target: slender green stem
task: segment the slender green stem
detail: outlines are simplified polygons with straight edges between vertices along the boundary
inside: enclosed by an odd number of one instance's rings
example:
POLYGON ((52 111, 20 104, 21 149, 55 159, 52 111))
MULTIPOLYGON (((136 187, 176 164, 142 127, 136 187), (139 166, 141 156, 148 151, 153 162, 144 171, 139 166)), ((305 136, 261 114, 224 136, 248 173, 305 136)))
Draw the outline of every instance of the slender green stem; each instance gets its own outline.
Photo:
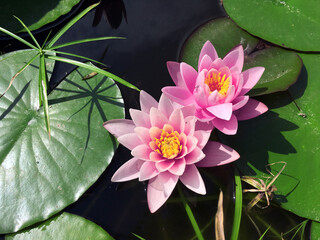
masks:
POLYGON ((51 56, 47 55, 46 58, 58 61, 64 62, 88 69, 92 71, 94 71, 112 79, 126 86, 135 90, 140 91, 139 89, 132 84, 117 76, 111 73, 94 66, 84 63, 78 61, 65 58, 56 56, 51 56))
POLYGON ((232 229, 231 240, 237 240, 238 238, 241 220, 242 208, 242 190, 240 174, 236 168, 234 168, 235 170, 235 176, 234 174, 235 180, 235 207, 233 223, 232 229))
POLYGON ((45 49, 49 50, 53 50, 58 48, 62 48, 68 46, 84 43, 88 42, 97 41, 107 40, 116 39, 126 39, 122 37, 100 37, 98 38, 93 38, 85 39, 69 42, 62 44, 58 45, 48 48, 45 49))
POLYGON ((5 33, 10 36, 23 43, 31 48, 35 49, 36 50, 40 50, 37 47, 28 42, 17 35, 1 27, 0 26, 0 31, 5 33))
POLYGON ((272 226, 270 225, 261 236, 259 239, 259 240, 263 240, 263 238, 270 228, 272 226))
POLYGON ((179 185, 177 186, 178 188, 179 194, 186 211, 187 214, 195 232, 198 239, 200 240, 204 240, 202 233, 199 227, 195 218, 189 205, 186 200, 182 191, 179 185))
POLYGON ((41 51, 41 48, 39 44, 35 38, 34 36, 29 29, 24 23, 22 20, 21 20, 16 16, 14 16, 21 24, 25 29, 33 40, 37 47, 38 47, 39 51, 41 51))
POLYGON ((65 25, 55 36, 51 39, 46 48, 49 49, 53 46, 60 37, 72 26, 85 15, 91 10, 96 7, 96 6, 100 4, 98 3, 90 6, 86 9, 84 10, 80 13, 74 18, 65 25))
POLYGON ((49 114, 49 110, 47 94, 47 78, 46 74, 47 74, 46 70, 45 61, 45 56, 41 54, 40 59, 39 78, 39 84, 41 84, 41 86, 39 86, 39 90, 42 90, 42 100, 44 111, 46 126, 49 137, 50 137, 51 133, 50 126, 49 114))

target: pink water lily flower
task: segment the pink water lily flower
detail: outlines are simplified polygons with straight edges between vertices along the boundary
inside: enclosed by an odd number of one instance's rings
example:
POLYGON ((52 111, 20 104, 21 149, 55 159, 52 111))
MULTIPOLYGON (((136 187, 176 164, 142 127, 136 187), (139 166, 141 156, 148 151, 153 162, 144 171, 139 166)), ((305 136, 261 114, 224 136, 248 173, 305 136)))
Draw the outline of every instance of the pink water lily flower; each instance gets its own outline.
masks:
POLYGON ((184 106, 193 105, 196 107, 196 116, 201 121, 211 121, 215 127, 225 134, 231 135, 236 134, 238 126, 238 120, 245 120, 253 118, 267 111, 267 106, 257 100, 251 99, 246 94, 257 83, 264 71, 264 67, 255 67, 242 72, 244 60, 244 54, 242 46, 240 45, 231 50, 223 59, 219 58, 215 49, 211 43, 207 41, 201 50, 198 62, 198 72, 192 67, 186 63, 168 62, 167 64, 168 70, 176 86, 164 87, 162 90, 170 99, 184 106))
POLYGON ((159 103, 146 92, 141 91, 140 96, 141 111, 134 109, 130 109, 130 113, 132 120, 121 119, 106 121, 103 126, 112 134, 116 137, 119 142, 130 150, 133 157, 124 164, 116 171, 111 180, 114 182, 122 182, 138 178, 140 182, 148 179, 147 200, 149 208, 152 213, 159 209, 165 202, 172 192, 179 179, 188 188, 197 193, 202 194, 206 193, 204 182, 196 167, 210 167, 217 166, 229 163, 239 158, 239 154, 234 150, 229 147, 217 142, 208 142, 211 130, 207 123, 196 123, 195 110, 194 106, 190 106, 181 108, 176 108, 172 102, 166 96, 162 95, 160 99, 159 103))

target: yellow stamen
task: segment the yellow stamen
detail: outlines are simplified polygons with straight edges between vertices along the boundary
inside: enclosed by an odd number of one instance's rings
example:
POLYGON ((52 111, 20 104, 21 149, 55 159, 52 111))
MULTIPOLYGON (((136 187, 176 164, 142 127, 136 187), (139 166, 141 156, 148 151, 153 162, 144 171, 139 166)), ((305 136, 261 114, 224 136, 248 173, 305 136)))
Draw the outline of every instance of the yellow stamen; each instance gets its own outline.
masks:
POLYGON ((205 84, 209 85, 210 93, 216 90, 225 97, 229 88, 230 82, 230 77, 227 77, 226 79, 226 74, 223 75, 221 79, 221 73, 220 71, 217 75, 214 71, 208 73, 205 79, 205 84))
POLYGON ((154 138, 154 140, 156 144, 158 147, 155 151, 162 155, 162 156, 166 158, 171 159, 177 156, 180 152, 182 148, 182 146, 180 143, 180 134, 176 131, 172 131, 168 132, 164 130, 163 129, 160 138, 154 138))

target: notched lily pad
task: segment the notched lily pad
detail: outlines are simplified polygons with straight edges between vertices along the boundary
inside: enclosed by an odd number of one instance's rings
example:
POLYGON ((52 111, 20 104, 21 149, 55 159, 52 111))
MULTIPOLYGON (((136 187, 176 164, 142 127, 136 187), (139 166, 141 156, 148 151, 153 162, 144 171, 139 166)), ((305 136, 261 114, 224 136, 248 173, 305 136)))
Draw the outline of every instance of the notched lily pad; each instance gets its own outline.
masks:
POLYGON ((218 18, 220 19, 213 20, 201 26, 187 39, 182 48, 180 55, 180 60, 189 64, 197 70, 198 58, 203 44, 209 39, 216 49, 220 58, 222 58, 234 47, 239 44, 242 44, 245 54, 244 70, 252 67, 261 66, 265 67, 265 71, 260 80, 250 92, 249 95, 253 96, 267 94, 288 89, 288 87, 295 83, 302 68, 302 61, 296 53, 277 47, 267 47, 261 50, 256 48, 259 40, 241 29, 234 22, 227 18, 218 18))
POLYGON ((33 228, 28 229, 15 234, 7 235, 5 239, 6 240, 46 240, 50 239, 65 240, 69 239, 88 240, 92 239, 97 240, 115 240, 111 236, 100 227, 94 223, 79 216, 74 215, 69 213, 63 213, 50 219, 33 228))
POLYGON ((254 35, 280 46, 302 51, 320 51, 320 9, 318 0, 299 1, 279 0, 223 0, 223 6, 230 17, 242 28, 254 35))
MULTIPOLYGON (((14 232, 35 223, 46 219, 77 200, 98 178, 110 162, 117 146, 116 140, 105 131, 102 125, 104 121, 116 118, 124 118, 124 111, 123 100, 120 92, 114 81, 98 75, 86 81, 82 80, 90 71, 82 69, 75 69, 49 96, 49 111, 51 123, 51 139, 49 139, 46 129, 42 108, 39 108, 38 93, 38 61, 36 61, 16 78, 8 92, 0 100, 0 203, 1 207, 0 216, 2 220, 0 227, 0 233, 14 232)), ((32 50, 9 53, 0 57, 0 93, 6 89, 12 76, 36 53, 32 50)), ((51 72, 53 67, 46 67, 51 72)))

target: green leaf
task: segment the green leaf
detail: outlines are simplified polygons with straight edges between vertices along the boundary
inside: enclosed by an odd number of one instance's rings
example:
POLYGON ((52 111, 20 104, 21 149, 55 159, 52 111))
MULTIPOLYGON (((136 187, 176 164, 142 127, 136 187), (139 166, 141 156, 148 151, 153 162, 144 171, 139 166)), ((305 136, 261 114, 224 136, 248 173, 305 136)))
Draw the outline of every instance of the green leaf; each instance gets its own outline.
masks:
MULTIPOLYGON (((320 154, 319 145, 320 133, 319 129, 320 123, 320 100, 319 95, 320 83, 319 79, 320 73, 320 54, 299 54, 305 64, 305 69, 296 83, 285 92, 268 95, 260 98, 271 110, 257 118, 250 120, 240 122, 237 135, 233 136, 229 136, 219 135, 224 142, 237 150, 241 156, 237 163, 243 174, 265 179, 266 176, 270 176, 264 167, 270 163, 276 163, 282 161, 287 162, 287 166, 274 183, 277 188, 275 199, 284 208, 300 216, 318 221, 320 220, 320 212, 315 210, 320 208, 319 197, 320 177, 319 173, 320 165, 320 154)), ((282 164, 273 164, 272 171, 274 175, 281 169, 282 164)))
POLYGON ((244 70, 257 66, 261 66, 265 67, 265 71, 260 80, 253 89, 249 92, 250 96, 267 94, 285 90, 296 81, 301 70, 302 64, 301 60, 296 53, 276 47, 267 47, 261 50, 253 51, 259 41, 238 27, 228 18, 221 18, 219 19, 210 21, 199 28, 190 36, 184 44, 180 56, 180 60, 191 65, 197 70, 197 67, 199 55, 202 47, 207 40, 210 40, 216 49, 221 59, 234 47, 239 44, 242 44, 245 54, 244 70))
POLYGON ((232 229, 231 240, 237 240, 238 238, 241 220, 242 210, 242 190, 241 179, 239 173, 239 171, 235 168, 234 178, 235 180, 235 206, 233 222, 232 229))
MULTIPOLYGON (((38 81, 37 77, 39 64, 35 62, 18 76, 9 90, 0 100, 0 202, 1 206, 0 217, 2 221, 0 225, 0 233, 6 233, 16 231, 35 223, 46 219, 77 200, 97 179, 109 164, 117 147, 117 143, 103 127, 103 122, 107 120, 124 117, 123 99, 115 83, 101 75, 97 75, 88 81, 82 81, 83 76, 91 72, 84 69, 75 69, 48 97, 51 132, 51 139, 49 139, 44 122, 43 108, 39 108, 38 93, 38 81)), ((6 88, 12 75, 19 69, 36 53, 32 50, 9 53, 0 57, 0 92, 6 88)), ((46 68, 49 74, 53 68, 53 61, 46 61, 46 68)))
POLYGON ((2 1, 0 7, 1 11, 0 20, 0 26, 11 31, 15 33, 26 30, 20 25, 20 23, 14 20, 13 15, 19 17, 26 25, 32 31, 38 29, 43 26, 56 20, 60 17, 68 13, 72 8, 74 6, 80 2, 80 0, 30 0, 26 1, 14 0, 9 1, 2 1))
POLYGON ((318 239, 320 235, 320 222, 312 221, 311 224, 310 239, 318 239))
POLYGON ((71 20, 65 25, 64 25, 62 29, 60 29, 56 35, 49 41, 47 46, 44 48, 49 49, 50 49, 63 34, 70 28, 79 20, 84 16, 91 10, 96 7, 100 3, 97 3, 90 6, 81 12, 75 17, 71 20))
POLYGON ((114 79, 112 80, 116 81, 125 86, 131 88, 135 90, 140 91, 139 89, 132 84, 117 76, 111 73, 97 67, 90 64, 84 63, 78 61, 65 58, 56 56, 47 56, 48 59, 64 62, 80 67, 87 69, 91 71, 94 71, 108 77, 114 79))
POLYGON ((306 1, 270 0, 263 1, 259 0, 224 0, 223 3, 225 9, 229 16, 242 28, 252 34, 268 41, 284 47, 290 48, 303 51, 320 51, 320 41, 315 40, 320 38, 320 15, 319 0, 313 0, 306 1))
POLYGON ((54 239, 59 240, 75 239, 82 240, 115 240, 99 226, 92 222, 81 217, 66 212, 54 217, 53 217, 37 226, 20 232, 16 234, 7 235, 5 240, 48 240, 54 239))

